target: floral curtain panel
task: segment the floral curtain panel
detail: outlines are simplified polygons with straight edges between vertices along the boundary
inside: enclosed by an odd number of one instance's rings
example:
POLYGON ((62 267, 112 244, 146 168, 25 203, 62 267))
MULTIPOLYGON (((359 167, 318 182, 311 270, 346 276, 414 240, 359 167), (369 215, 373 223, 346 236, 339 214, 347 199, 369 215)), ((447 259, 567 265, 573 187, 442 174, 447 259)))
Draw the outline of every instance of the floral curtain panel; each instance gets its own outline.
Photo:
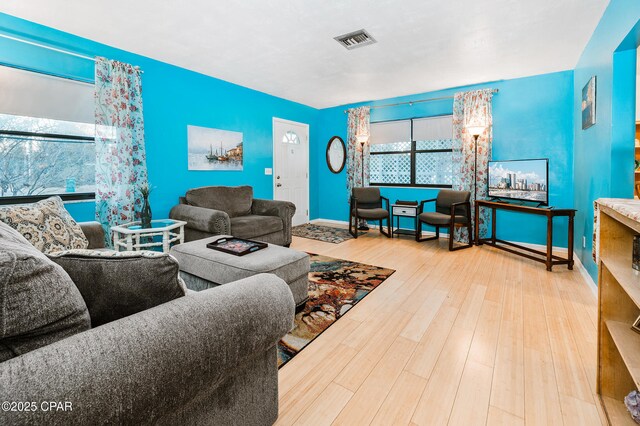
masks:
POLYGON ((361 141, 369 142, 370 128, 370 107, 364 106, 348 110, 347 147, 347 184, 348 200, 351 196, 352 188, 357 187, 369 186, 369 144, 365 143, 363 148, 361 141), (364 182, 362 178, 362 172, 364 166, 364 182), (364 161, 363 163, 362 149, 364 149, 364 161))
POLYGON ((132 65, 103 58, 96 58, 95 73, 96 164, 96 219, 104 226, 107 245, 111 246, 110 230, 112 226, 129 222, 139 219, 142 205, 142 199, 139 188, 147 183, 147 174, 144 135, 141 80, 139 70, 132 65))
MULTIPOLYGON (((477 199, 487 199, 488 163, 491 159, 492 139, 492 106, 493 88, 474 91, 456 93, 454 97, 453 118, 453 189, 469 191, 471 195, 471 211, 474 227, 479 226, 480 236, 484 238, 487 234, 487 225, 489 221, 488 212, 482 212, 479 218, 475 219, 474 198, 474 183, 477 184, 477 199), (468 129, 473 126, 479 126, 484 128, 477 141, 477 174, 474 167, 476 146, 474 138, 468 129)), ((456 229, 455 241, 466 241, 474 236, 469 236, 466 229, 456 229)))

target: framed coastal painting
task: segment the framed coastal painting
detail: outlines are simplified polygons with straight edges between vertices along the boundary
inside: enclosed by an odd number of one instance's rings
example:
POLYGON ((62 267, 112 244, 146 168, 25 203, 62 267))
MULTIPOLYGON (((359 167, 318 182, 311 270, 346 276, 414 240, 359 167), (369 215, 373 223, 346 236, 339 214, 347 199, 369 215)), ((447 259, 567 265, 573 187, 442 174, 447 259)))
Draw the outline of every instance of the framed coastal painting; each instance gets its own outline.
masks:
POLYGON ((582 114, 582 129, 584 130, 592 126, 596 123, 596 76, 593 76, 584 87, 582 90, 582 102, 581 106, 582 114))
POLYGON ((243 133, 239 132, 203 127, 188 125, 188 169, 198 171, 243 171, 243 133))

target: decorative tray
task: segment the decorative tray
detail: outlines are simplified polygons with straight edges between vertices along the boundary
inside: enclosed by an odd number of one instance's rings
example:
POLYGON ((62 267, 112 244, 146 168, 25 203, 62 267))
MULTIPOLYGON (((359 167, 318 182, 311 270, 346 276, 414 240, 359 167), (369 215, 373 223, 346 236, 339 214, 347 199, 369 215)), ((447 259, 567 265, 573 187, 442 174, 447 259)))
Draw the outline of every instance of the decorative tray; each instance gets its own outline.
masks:
POLYGON ((242 256, 268 247, 268 244, 261 242, 232 237, 224 237, 207 244, 207 248, 238 256, 242 256))

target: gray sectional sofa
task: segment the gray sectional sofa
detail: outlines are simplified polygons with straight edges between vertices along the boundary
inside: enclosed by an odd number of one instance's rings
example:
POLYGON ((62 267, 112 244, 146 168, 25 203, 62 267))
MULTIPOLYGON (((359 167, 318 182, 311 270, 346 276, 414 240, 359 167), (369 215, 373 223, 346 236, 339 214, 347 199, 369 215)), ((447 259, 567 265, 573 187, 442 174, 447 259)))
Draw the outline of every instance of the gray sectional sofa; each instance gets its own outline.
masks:
MULTIPOLYGON (((0 411, 0 424, 57 424, 61 425, 132 424, 266 425, 275 422, 278 412, 277 352, 276 342, 293 327, 294 301, 286 282, 273 275, 260 274, 222 286, 177 298, 169 302, 73 335, 26 352, 0 363, 0 401, 33 402, 33 410, 0 411), (62 403, 53 411, 49 402, 62 403)), ((82 226, 93 248, 101 247, 103 238, 99 224, 86 224, 82 226)), ((0 234, 0 252, 10 256, 9 246, 16 243, 0 234)), ((22 247, 25 255, 16 265, 28 268, 29 249, 22 247)), ((0 266, 0 277, 10 280, 14 270, 0 266)), ((0 331, 0 347, 7 336, 7 329, 0 331)), ((43 255, 35 249, 32 257, 42 261, 43 255)), ((0 291, 0 299, 7 296, 0 291)), ((0 309, 8 307, 0 303, 0 309)))
POLYGON ((180 197, 179 204, 173 207, 170 212, 170 218, 187 222, 185 229, 185 242, 202 239, 217 235, 232 235, 239 238, 252 239, 283 246, 290 246, 292 237, 292 218, 296 210, 295 204, 288 202, 253 198, 253 190, 251 186, 239 186, 235 187, 221 186, 209 186, 189 190, 184 197, 180 197))

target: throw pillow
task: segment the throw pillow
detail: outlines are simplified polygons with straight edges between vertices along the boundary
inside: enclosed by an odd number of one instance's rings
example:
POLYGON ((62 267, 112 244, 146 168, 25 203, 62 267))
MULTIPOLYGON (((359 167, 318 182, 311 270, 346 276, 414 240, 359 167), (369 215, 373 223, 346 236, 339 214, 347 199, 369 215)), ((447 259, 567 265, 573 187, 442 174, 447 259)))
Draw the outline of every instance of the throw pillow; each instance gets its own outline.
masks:
POLYGON ((88 247, 88 241, 80 227, 66 210, 60 197, 54 196, 35 203, 0 207, 0 221, 4 222, 19 232, 36 248, 46 254, 75 248, 84 249, 88 247))
POLYGON ((149 251, 123 252, 96 250, 70 250, 51 254, 50 259, 57 263, 68 273, 79 289, 87 305, 91 319, 92 326, 98 326, 133 314, 186 295, 186 288, 179 275, 179 266, 177 260, 168 254, 149 251))
POLYGON ((86 305, 76 286, 62 268, 51 261, 34 247, 14 229, 0 221, 0 362, 9 359, 83 331, 90 329, 90 320, 86 305))

